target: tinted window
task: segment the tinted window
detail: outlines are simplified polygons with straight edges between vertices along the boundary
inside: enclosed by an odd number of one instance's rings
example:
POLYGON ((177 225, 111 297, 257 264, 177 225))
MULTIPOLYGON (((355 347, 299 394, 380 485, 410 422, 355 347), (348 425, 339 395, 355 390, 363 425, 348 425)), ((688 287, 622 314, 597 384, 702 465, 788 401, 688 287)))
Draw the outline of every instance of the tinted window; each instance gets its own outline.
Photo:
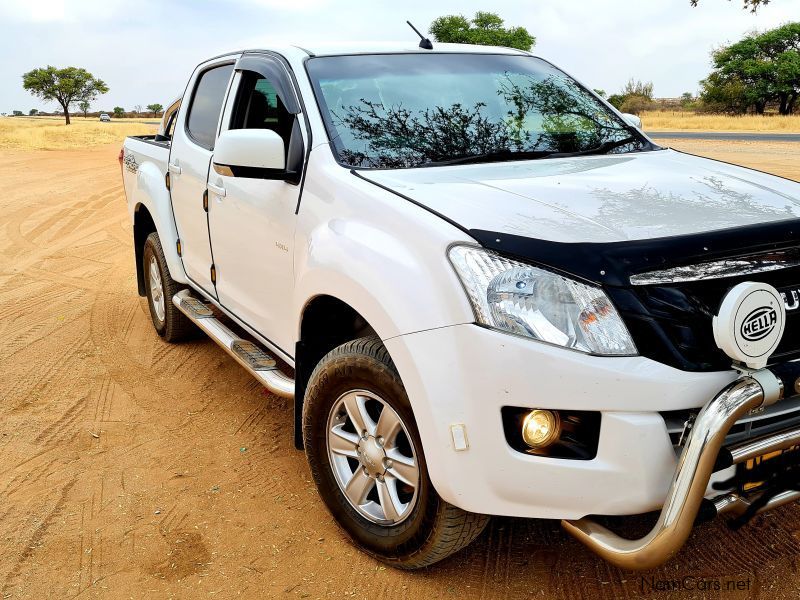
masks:
POLYGON ((195 88, 187 123, 187 128, 190 135, 195 142, 209 150, 213 148, 218 123, 228 84, 234 65, 230 64, 206 70, 201 76, 195 88))
POLYGON ((287 111, 275 88, 270 81, 256 73, 245 71, 242 77, 231 123, 230 129, 269 129, 279 134, 288 148, 291 135, 294 116, 287 111))
POLYGON ((567 75, 540 59, 517 55, 445 54, 415 54, 361 55, 311 58, 307 65, 334 148, 343 163, 360 167, 399 168, 441 164, 456 161, 522 160, 568 153, 621 153, 651 148, 648 142, 598 99, 567 75))

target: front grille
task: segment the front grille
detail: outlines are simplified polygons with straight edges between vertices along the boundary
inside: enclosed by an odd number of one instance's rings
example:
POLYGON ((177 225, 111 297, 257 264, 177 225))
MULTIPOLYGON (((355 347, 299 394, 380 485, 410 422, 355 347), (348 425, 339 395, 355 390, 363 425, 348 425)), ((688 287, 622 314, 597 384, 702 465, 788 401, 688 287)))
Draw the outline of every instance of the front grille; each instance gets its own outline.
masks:
MULTIPOLYGON (((800 395, 779 402, 754 413, 748 415, 737 421, 726 436, 725 445, 735 444, 750 439, 759 437, 794 426, 800 425, 800 395)), ((673 446, 677 447, 686 424, 694 415, 698 414, 700 409, 684 410, 661 412, 673 446)))
POLYGON ((712 321, 724 297, 731 288, 743 281, 759 281, 769 283, 781 291, 786 292, 793 310, 788 310, 784 336, 771 360, 772 363, 800 358, 800 312, 791 292, 800 289, 800 266, 760 273, 717 279, 709 279, 660 285, 642 285, 627 287, 608 287, 607 291, 614 301, 642 355, 683 370, 694 371, 712 371, 730 369, 730 360, 716 345, 713 338, 712 321))

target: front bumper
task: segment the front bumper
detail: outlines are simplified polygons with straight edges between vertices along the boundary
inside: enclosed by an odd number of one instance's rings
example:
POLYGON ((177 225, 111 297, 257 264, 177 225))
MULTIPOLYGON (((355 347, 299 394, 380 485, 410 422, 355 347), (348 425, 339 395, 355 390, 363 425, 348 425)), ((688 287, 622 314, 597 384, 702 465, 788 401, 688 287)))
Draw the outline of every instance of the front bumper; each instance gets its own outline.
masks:
MULTIPOLYGON (((470 323, 395 337, 384 341, 408 392, 423 443, 424 454, 433 485, 445 500, 466 510, 486 514, 538 518, 579 519, 589 514, 628 515, 660 509, 664 504, 678 460, 660 412, 701 407, 737 377, 735 372, 696 373, 681 371, 642 357, 595 357, 489 330, 470 323), (514 451, 505 440, 501 415, 502 406, 600 411, 602 415, 598 452, 593 460, 574 460, 531 456, 514 451), (464 425, 469 448, 456 452, 451 433, 452 425, 464 425)), ((721 480, 730 474, 718 474, 721 480)))
POLYGON ((665 562, 683 546, 699 516, 704 500, 712 513, 739 512, 752 508, 754 514, 798 499, 800 495, 796 489, 780 488, 763 497, 764 504, 751 506, 749 499, 734 492, 722 494, 710 501, 704 499, 712 473, 730 465, 740 464, 767 453, 786 449, 800 442, 800 429, 796 428, 729 449, 723 447, 726 434, 738 419, 749 412, 774 403, 783 398, 786 387, 793 393, 800 381, 800 364, 787 363, 772 369, 764 369, 745 375, 727 386, 705 405, 692 425, 675 470, 667 497, 656 524, 648 534, 636 540, 622 538, 591 519, 561 522, 568 532, 605 559, 622 568, 645 569, 653 568, 665 562))

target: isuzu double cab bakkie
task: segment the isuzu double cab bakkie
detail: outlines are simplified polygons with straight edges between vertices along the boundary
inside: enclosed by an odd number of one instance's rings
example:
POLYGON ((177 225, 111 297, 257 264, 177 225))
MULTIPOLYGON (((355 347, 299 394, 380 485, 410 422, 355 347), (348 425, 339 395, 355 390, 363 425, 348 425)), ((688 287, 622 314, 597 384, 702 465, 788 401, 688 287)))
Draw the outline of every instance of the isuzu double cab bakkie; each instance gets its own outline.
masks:
POLYGON ((201 329, 273 393, 293 400, 295 441, 305 452, 320 495, 333 516, 361 548, 383 561, 408 569, 431 564, 467 545, 483 530, 490 515, 560 519, 568 532, 615 564, 640 569, 660 564, 681 548, 698 520, 727 512, 739 520, 797 499, 797 452, 800 435, 799 357, 800 336, 800 183, 660 147, 609 104, 549 62, 518 50, 437 44, 431 49, 398 45, 333 49, 289 47, 235 52, 207 60, 193 71, 183 96, 166 110, 158 135, 127 138, 120 157, 133 233, 139 294, 147 297, 154 328, 169 343, 201 329), (661 513, 650 534, 627 540, 600 524, 601 516, 661 513))

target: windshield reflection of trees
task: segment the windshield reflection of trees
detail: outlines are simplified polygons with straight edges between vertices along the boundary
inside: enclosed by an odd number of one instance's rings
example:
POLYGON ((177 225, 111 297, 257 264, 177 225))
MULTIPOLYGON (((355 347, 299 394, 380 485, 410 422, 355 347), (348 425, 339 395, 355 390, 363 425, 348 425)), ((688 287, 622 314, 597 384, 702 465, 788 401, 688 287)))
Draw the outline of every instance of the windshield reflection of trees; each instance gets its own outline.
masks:
MULTIPOLYGON (((506 73, 502 77, 497 94, 505 105, 506 113, 502 118, 486 114, 487 102, 480 101, 469 107, 457 102, 450 105, 414 110, 398 104, 386 108, 381 102, 361 98, 358 104, 347 106, 339 111, 332 111, 336 126, 347 131, 354 140, 363 144, 361 150, 350 147, 339 148, 340 158, 349 165, 382 168, 410 167, 475 155, 517 153, 534 156, 539 153, 579 152, 593 149, 607 142, 619 141, 630 136, 630 131, 601 104, 572 81, 549 76, 543 80, 524 75, 506 73)), ((613 149, 614 154, 643 148, 643 143, 636 141, 613 149)))

